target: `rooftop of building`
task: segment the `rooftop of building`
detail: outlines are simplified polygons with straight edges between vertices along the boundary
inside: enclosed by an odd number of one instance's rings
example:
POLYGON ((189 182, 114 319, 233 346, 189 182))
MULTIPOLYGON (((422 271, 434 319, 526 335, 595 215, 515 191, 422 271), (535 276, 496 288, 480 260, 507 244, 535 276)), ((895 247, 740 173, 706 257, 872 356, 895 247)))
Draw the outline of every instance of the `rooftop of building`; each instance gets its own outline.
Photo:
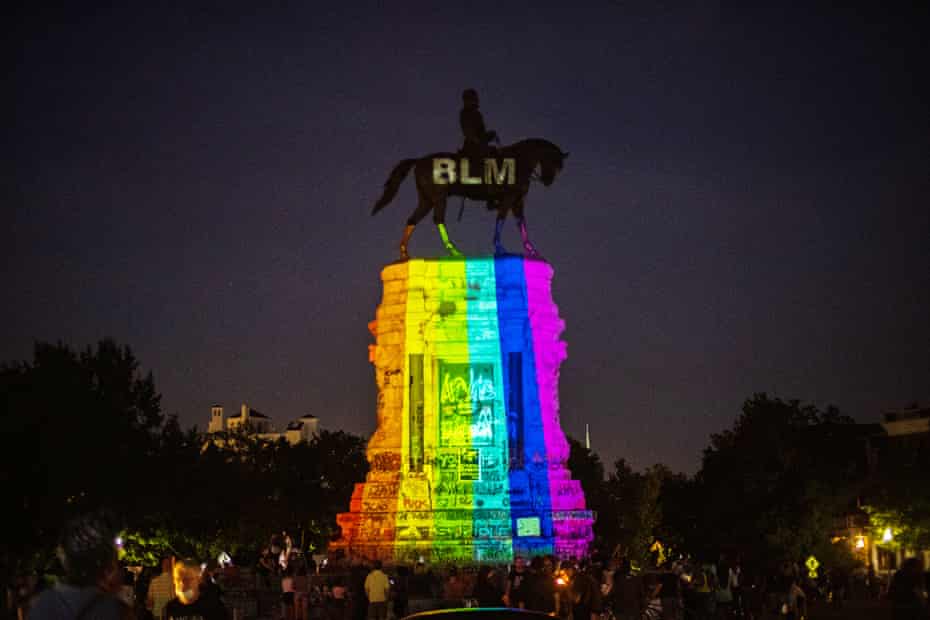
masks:
MULTIPOLYGON (((258 418, 269 419, 269 416, 265 415, 258 411, 250 408, 249 411, 248 416, 258 418)), ((241 417, 242 416, 241 412, 235 414, 229 415, 228 418, 232 419, 241 417)))
POLYGON ((930 406, 922 407, 915 404, 907 408, 888 410, 882 412, 883 421, 887 423, 892 422, 898 422, 910 420, 915 420, 923 418, 930 418, 930 406))

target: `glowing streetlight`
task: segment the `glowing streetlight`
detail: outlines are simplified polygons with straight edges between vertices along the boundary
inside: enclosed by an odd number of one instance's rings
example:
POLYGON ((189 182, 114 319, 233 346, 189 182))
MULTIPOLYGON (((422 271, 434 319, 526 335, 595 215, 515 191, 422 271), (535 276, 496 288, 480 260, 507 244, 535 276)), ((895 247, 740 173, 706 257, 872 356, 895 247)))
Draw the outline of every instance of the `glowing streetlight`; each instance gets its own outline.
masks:
POLYGON ((855 545, 856 549, 863 549, 865 546, 865 538, 862 536, 858 536, 856 539, 855 545))
POLYGON ((893 536, 892 531, 890 527, 886 527, 883 533, 882 540, 885 543, 891 542, 893 540, 893 536))

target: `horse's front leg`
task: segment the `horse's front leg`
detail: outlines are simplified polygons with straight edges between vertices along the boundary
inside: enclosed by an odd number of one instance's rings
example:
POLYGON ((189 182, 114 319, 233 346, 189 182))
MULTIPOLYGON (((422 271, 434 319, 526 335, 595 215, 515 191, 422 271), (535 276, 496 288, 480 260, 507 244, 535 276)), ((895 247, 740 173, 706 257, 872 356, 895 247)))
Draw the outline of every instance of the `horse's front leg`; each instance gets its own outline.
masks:
POLYGON ((463 257, 463 255, 454 244, 449 237, 446 227, 444 223, 438 223, 437 226, 443 244, 451 256, 458 258, 463 257))
POLYGON ((448 232, 444 223, 444 219, 446 204, 445 197, 436 206, 434 210, 434 222, 436 223, 441 239, 444 246, 451 256, 459 258, 464 255, 458 250, 449 237, 448 232))
POLYGON ((524 249, 528 257, 535 258, 542 258, 535 247, 529 239, 527 231, 526 220, 524 216, 520 215, 517 219, 517 223, 521 236, 524 249))

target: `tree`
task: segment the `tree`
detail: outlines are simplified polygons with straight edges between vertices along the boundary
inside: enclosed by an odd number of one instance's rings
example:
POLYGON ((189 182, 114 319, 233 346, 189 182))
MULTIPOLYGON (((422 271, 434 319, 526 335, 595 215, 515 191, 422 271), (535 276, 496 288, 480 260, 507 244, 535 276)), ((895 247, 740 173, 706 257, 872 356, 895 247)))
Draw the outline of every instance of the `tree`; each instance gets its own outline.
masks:
POLYGON ((744 403, 742 412, 731 429, 712 435, 711 444, 704 452, 701 469, 696 476, 701 509, 696 512, 698 538, 692 541, 696 550, 708 558, 722 550, 735 550, 758 561, 796 560, 828 544, 835 517, 842 515, 854 503, 864 471, 862 443, 856 439, 857 426, 832 407, 823 412, 812 406, 758 394, 744 403))
POLYGON ((885 530, 890 528, 893 538, 889 546, 900 546, 913 550, 930 548, 930 486, 926 477, 930 469, 930 435, 923 432, 911 435, 877 438, 873 439, 874 468, 868 487, 863 495, 872 530, 871 534, 875 540, 882 540, 885 530))
POLYGON ((58 532, 65 519, 78 512, 104 507, 129 517, 144 512, 145 507, 132 492, 149 470, 158 447, 158 432, 163 419, 152 375, 140 376, 138 362, 129 347, 121 347, 111 340, 102 340, 95 349, 88 348, 79 354, 64 344, 36 343, 32 362, 7 363, 0 370, 0 411, 6 444, 2 451, 3 500, 6 536, 2 547, 6 566, 24 568, 23 562, 42 563, 48 560, 58 532))
POLYGON ((653 532, 656 539, 662 542, 667 556, 671 558, 689 550, 690 544, 696 537, 696 525, 694 514, 701 507, 693 479, 681 473, 675 473, 663 465, 653 465, 654 474, 661 480, 661 486, 657 500, 661 519, 653 532))
POLYGON ((361 437, 341 431, 330 432, 325 430, 320 432, 311 445, 316 452, 315 463, 319 464, 318 476, 321 493, 321 500, 314 511, 303 522, 307 524, 308 540, 318 549, 324 548, 337 532, 336 515, 347 510, 355 484, 366 479, 369 465, 366 456, 367 441, 361 437))
POLYGON ((606 484, 604 466, 596 452, 587 448, 579 441, 569 435, 567 439, 570 447, 570 453, 567 465, 573 478, 580 482, 585 498, 587 508, 595 513, 595 522, 593 527, 595 538, 594 545, 598 548, 611 547, 610 543, 615 537, 611 528, 612 522, 610 516, 613 510, 606 493, 606 484))
POLYGON ((584 446, 584 444, 569 435, 567 439, 571 450, 567 464, 573 478, 579 481, 586 496, 589 500, 595 496, 601 491, 605 478, 604 466, 597 454, 584 446))
POLYGON ((221 434, 221 442, 210 441, 195 428, 182 429, 176 416, 163 416, 151 373, 141 376, 138 362, 130 349, 106 340, 78 354, 66 345, 36 344, 32 362, 10 363, 0 368, 0 404, 6 444, 0 454, 6 534, 0 550, 6 571, 45 567, 52 559, 57 536, 66 519, 77 513, 105 507, 125 521, 125 554, 134 561, 155 564, 164 553, 207 559, 223 551, 248 559, 271 534, 285 530, 314 548, 323 548, 336 530, 336 513, 347 509, 354 485, 366 477, 365 439, 347 433, 323 431, 309 443, 266 442, 246 429, 221 434))

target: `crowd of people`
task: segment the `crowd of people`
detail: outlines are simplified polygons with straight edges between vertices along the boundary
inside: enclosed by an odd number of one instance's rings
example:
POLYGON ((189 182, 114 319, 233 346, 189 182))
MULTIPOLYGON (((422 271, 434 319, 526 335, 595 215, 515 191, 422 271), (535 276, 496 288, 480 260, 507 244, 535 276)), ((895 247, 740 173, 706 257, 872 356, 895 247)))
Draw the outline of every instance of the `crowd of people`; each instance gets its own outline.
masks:
MULTIPOLYGON (((340 563, 318 566, 283 534, 262 550, 251 574, 250 592, 273 594, 277 601, 252 615, 289 620, 394 620, 428 609, 470 607, 513 607, 540 612, 567 620, 707 620, 783 618, 789 620, 806 619, 811 600, 841 607, 850 595, 881 597, 890 603, 893 620, 928 620, 927 576, 918 557, 905 560, 888 585, 882 587, 871 569, 855 576, 833 568, 812 579, 796 564, 787 561, 769 573, 744 570, 740 559, 721 554, 716 561, 680 560, 668 563, 662 570, 640 571, 622 557, 582 562, 561 561, 551 555, 515 558, 511 566, 434 567, 421 560, 410 566, 383 567, 380 561, 340 563)), ((159 574, 143 578, 119 565, 115 530, 103 515, 95 514, 74 519, 65 528, 58 547, 63 577, 29 601, 28 619, 118 620, 232 620, 234 615, 224 599, 238 569, 211 561, 206 563, 182 558, 164 558, 159 574)))
POLYGON ((784 562, 770 571, 745 570, 740 559, 722 554, 714 561, 680 560, 668 563, 660 570, 640 571, 624 558, 579 563, 559 561, 554 556, 518 557, 506 571, 492 566, 463 569, 450 566, 438 572, 419 562, 410 569, 398 566, 388 575, 379 563, 352 565, 346 596, 349 600, 334 617, 331 613, 324 620, 383 620, 388 617, 401 618, 410 612, 424 609, 466 607, 512 607, 541 612, 560 618, 577 620, 762 620, 769 618, 796 620, 808 618, 812 603, 842 607, 852 596, 881 599, 894 620, 930 620, 927 577, 918 558, 907 559, 886 585, 871 570, 851 574, 837 568, 819 573, 816 579, 794 562, 784 562))
MULTIPOLYGON (((393 568, 389 577, 379 561, 370 566, 357 562, 349 568, 349 610, 346 620, 383 620, 389 616, 400 618, 411 612, 427 609, 473 607, 515 607, 578 620, 595 620, 603 610, 601 592, 596 571, 587 565, 558 561, 553 555, 535 557, 529 563, 519 556, 507 572, 490 565, 464 568, 450 566, 435 571, 424 562, 418 562, 411 567, 401 566, 393 568)), ((326 620, 345 620, 331 617, 326 620)))
POLYGON ((605 594, 605 611, 619 620, 725 620, 730 619, 759 620, 769 618, 800 620, 808 618, 811 603, 842 609, 851 598, 879 600, 890 610, 893 620, 930 620, 930 607, 927 594, 930 589, 930 572, 923 572, 920 558, 908 558, 886 585, 870 568, 852 573, 837 568, 813 574, 793 562, 783 562, 772 570, 744 570, 739 558, 730 559, 722 553, 716 562, 682 560, 671 562, 660 571, 635 574, 625 560, 613 561, 603 573, 602 589, 605 594))
POLYGON ((212 568, 188 559, 173 559, 164 561, 162 573, 146 584, 135 580, 133 573, 120 566, 118 559, 117 531, 106 515, 98 513, 81 516, 69 522, 62 533, 58 548, 58 558, 64 573, 54 586, 42 589, 29 603, 28 614, 29 620, 144 620, 148 618, 218 620, 227 620, 229 615, 222 601, 220 589, 215 583, 212 568))

